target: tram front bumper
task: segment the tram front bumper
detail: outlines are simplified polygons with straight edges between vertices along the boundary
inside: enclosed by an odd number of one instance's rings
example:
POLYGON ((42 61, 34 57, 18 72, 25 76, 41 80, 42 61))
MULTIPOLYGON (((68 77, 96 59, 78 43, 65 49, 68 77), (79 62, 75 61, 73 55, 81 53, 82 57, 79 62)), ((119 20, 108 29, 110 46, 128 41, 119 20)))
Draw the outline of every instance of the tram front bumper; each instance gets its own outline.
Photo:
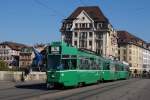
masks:
POLYGON ((54 83, 47 83, 47 89, 51 89, 54 88, 54 83))

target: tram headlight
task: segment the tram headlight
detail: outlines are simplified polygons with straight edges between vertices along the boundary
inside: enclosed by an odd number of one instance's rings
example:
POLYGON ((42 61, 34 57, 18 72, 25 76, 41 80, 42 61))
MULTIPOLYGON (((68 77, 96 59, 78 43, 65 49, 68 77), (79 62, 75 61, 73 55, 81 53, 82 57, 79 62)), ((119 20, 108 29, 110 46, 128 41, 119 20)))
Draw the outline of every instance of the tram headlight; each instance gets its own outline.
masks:
POLYGON ((55 78, 55 74, 54 76, 52 73, 51 78, 55 78))
POLYGON ((61 76, 64 76, 64 73, 61 73, 61 76))

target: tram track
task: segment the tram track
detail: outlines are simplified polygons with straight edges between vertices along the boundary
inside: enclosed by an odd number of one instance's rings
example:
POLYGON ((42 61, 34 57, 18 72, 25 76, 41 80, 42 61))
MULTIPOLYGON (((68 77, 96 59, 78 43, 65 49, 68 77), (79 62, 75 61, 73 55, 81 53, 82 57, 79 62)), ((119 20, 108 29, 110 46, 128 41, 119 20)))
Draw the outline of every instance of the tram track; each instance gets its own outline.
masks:
MULTIPOLYGON (((81 100, 85 100, 89 97, 91 97, 97 95, 97 94, 106 92, 110 90, 120 88, 120 87, 128 85, 133 83, 133 82, 124 82, 126 83, 121 84, 123 83, 117 84, 115 85, 117 86, 111 86, 107 88, 104 89, 103 87, 103 90, 99 90, 99 91, 92 92, 92 94, 87 95, 80 98, 81 100)), ((134 83, 137 82, 138 81, 134 81, 134 83)), ((98 90, 98 89, 97 88, 97 90, 98 90)))
POLYGON ((34 96, 39 96, 40 95, 54 93, 59 91, 61 90, 54 90, 48 91, 46 88, 46 84, 45 86, 42 91, 41 89, 40 91, 40 88, 37 92, 36 89, 36 87, 33 88, 36 90, 31 90, 33 89, 29 87, 31 87, 35 85, 36 84, 31 84, 33 85, 16 85, 12 87, 3 89, 0 89, 0 95, 1 93, 0 98, 0 100, 17 100, 15 99, 20 100, 34 96), (6 93, 9 92, 9 94, 6 93), (3 94, 5 95, 2 95, 3 94))
MULTIPOLYGON (((20 100, 21 100, 35 96, 34 97, 41 95, 50 94, 51 93, 55 93, 60 91, 62 90, 50 90, 52 91, 47 90, 45 91, 39 91, 35 92, 37 91, 31 92, 33 91, 27 92, 29 91, 25 92, 14 94, 3 96, 0 97, 0 100, 17 100, 15 99, 20 100)), ((14 90, 16 89, 14 88, 13 88, 14 90)), ((11 89, 12 89, 12 88, 11 87, 11 89)))
MULTIPOLYGON (((108 91, 114 89, 127 85, 133 83, 133 82, 134 81, 129 81, 131 82, 127 81, 125 82, 118 83, 110 85, 109 85, 102 87, 98 87, 100 88, 89 90, 91 91, 88 90, 81 93, 74 94, 70 96, 62 98, 60 99, 63 100, 64 100, 71 97, 75 96, 80 95, 80 99, 83 100, 89 97, 96 95, 100 93, 103 93, 108 91)), ((137 80, 135 81, 134 82, 139 81, 137 80)), ((58 100, 60 100, 59 98, 58 100)))
POLYGON ((82 100, 87 99, 89 97, 93 96, 97 94, 106 92, 113 89, 119 88, 126 85, 134 83, 140 80, 138 80, 138 79, 134 81, 132 80, 125 80, 118 83, 119 82, 108 85, 103 86, 99 86, 95 88, 90 89, 92 88, 82 91, 79 92, 79 91, 75 93, 73 91, 71 95, 71 91, 67 93, 67 91, 61 92, 63 91, 57 92, 57 94, 55 94, 55 93, 50 95, 46 97, 42 96, 44 97, 42 98, 41 96, 41 100, 42 99, 48 99, 47 97, 48 97, 52 99, 49 100, 64 100, 69 99, 69 100, 71 99, 72 100, 72 98, 76 100, 76 99, 79 100, 77 99, 82 100), (68 94, 66 95, 65 95, 58 97, 59 94, 68 94))
POLYGON ((28 98, 35 97, 41 95, 50 94, 51 93, 55 93, 59 91, 60 90, 55 90, 51 91, 47 91, 39 93, 35 93, 31 92, 19 94, 18 95, 14 95, 6 97, 0 97, 1 100, 23 100, 28 98))
MULTIPOLYGON (((31 92, 26 92, 15 94, 10 95, 6 96, 1 96, 0 99, 3 100, 29 100, 37 98, 38 99, 46 99, 55 100, 53 99, 58 100, 65 100, 71 98, 78 98, 79 94, 80 96, 80 98, 78 99, 82 100, 87 99, 87 98, 95 95, 99 93, 103 93, 113 89, 121 87, 126 85, 131 84, 134 82, 134 83, 140 79, 130 79, 128 80, 118 81, 105 83, 103 84, 98 84, 84 87, 66 90, 44 90, 35 92, 29 91, 31 92), (61 96, 59 95, 60 93, 61 95, 61 96), (82 91, 79 90, 81 89, 82 91), (41 98, 38 98, 39 97, 41 98)), ((9 88, 12 89, 17 89, 13 87, 14 88, 9 88)), ((9 89, 8 87, 7 89, 9 89)))

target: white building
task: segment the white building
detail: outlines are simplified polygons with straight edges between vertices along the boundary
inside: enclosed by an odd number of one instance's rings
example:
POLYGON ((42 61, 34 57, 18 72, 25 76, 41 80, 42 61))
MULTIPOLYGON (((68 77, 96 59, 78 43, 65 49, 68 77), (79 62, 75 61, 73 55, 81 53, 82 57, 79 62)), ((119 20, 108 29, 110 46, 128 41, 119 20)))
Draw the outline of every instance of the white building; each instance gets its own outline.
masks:
POLYGON ((8 65, 10 67, 15 66, 19 66, 19 54, 22 47, 25 47, 25 45, 17 43, 11 42, 3 42, 1 43, 0 44, 0 60, 1 60, 5 61, 8 65))
POLYGON ((150 47, 147 43, 147 45, 145 49, 143 49, 143 69, 147 71, 150 71, 150 47))
POLYGON ((78 48, 87 49, 88 49, 104 56, 108 57, 112 56, 114 57, 118 57, 118 52, 117 37, 117 33, 113 28, 109 21, 104 15, 98 6, 89 6, 87 7, 79 7, 66 19, 64 21, 61 28, 61 39, 65 42, 74 46, 78 48))

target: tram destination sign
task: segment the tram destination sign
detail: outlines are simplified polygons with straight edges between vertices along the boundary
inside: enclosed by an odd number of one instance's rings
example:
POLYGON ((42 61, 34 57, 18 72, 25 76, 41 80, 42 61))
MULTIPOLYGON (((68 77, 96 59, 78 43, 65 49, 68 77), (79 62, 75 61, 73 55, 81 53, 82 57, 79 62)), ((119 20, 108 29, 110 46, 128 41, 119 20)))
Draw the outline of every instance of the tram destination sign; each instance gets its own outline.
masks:
POLYGON ((60 47, 58 46, 54 46, 56 47, 51 47, 51 53, 54 54, 59 54, 60 52, 60 47))

